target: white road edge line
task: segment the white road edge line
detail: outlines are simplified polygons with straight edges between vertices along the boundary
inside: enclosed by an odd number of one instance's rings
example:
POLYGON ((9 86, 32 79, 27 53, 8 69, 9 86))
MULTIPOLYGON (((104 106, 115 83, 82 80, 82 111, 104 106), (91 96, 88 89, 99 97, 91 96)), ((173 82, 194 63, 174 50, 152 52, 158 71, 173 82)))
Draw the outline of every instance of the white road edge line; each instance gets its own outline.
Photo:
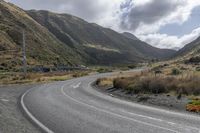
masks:
POLYGON ((71 99, 71 100, 83 105, 87 106, 96 110, 109 114, 122 118, 128 120, 143 124, 149 126, 158 128, 172 132, 176 133, 180 133, 180 132, 166 128, 159 126, 144 122, 131 118, 126 117, 122 115, 111 112, 106 110, 102 109, 99 108, 83 102, 77 100, 70 96, 65 93, 64 89, 65 85, 64 84, 61 88, 61 92, 67 97, 71 99))
POLYGON ((21 98, 20 102, 22 107, 25 112, 38 126, 43 130, 48 133, 55 133, 52 131, 47 127, 43 124, 37 119, 33 116, 27 108, 24 103, 24 99, 25 95, 29 93, 31 90, 30 88, 29 90, 24 93, 21 97, 21 98))
MULTIPOLYGON (((141 115, 129 112, 124 112, 124 111, 122 112, 126 113, 137 116, 149 119, 153 119, 152 120, 163 122, 162 121, 167 123, 171 125, 176 125, 181 127, 179 128, 183 128, 186 127, 190 129, 190 130, 194 130, 199 131, 199 133, 200 133, 200 130, 199 128, 188 126, 175 123, 167 121, 160 119, 155 118, 143 115, 141 115)), ((145 106, 145 107, 159 110, 169 112, 169 111, 164 110, 151 107, 145 106)), ((88 84, 88 87, 91 86, 92 82, 88 84)), ((171 111, 170 113, 172 113, 171 111)))

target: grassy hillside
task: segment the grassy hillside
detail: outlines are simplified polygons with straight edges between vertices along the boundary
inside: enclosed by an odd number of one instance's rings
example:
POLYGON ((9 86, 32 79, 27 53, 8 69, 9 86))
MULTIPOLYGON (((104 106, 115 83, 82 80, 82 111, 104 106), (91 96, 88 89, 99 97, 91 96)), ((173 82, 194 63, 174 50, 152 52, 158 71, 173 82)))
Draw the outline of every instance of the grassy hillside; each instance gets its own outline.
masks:
POLYGON ((192 42, 188 44, 177 52, 176 55, 177 57, 184 56, 191 56, 189 55, 195 56, 200 54, 200 37, 198 38, 192 42))
POLYGON ((169 59, 174 56, 174 55, 176 52, 175 50, 167 49, 162 49, 156 48, 148 44, 147 43, 140 40, 135 36, 132 34, 127 32, 123 32, 125 33, 122 33, 122 35, 129 39, 131 39, 133 41, 134 39, 135 47, 136 48, 140 51, 147 56, 153 57, 159 59, 169 59))
POLYGON ((200 37, 198 38, 181 49, 176 53, 175 54, 172 60, 171 61, 172 63, 179 64, 185 64, 183 65, 187 67, 189 66, 195 70, 195 69, 199 70, 200 58, 200 37))
POLYGON ((39 11, 32 10, 27 13, 34 18, 38 22, 45 27, 64 43, 70 44, 70 47, 81 53, 85 53, 84 57, 85 56, 92 57, 92 60, 90 57, 90 62, 94 64, 98 63, 103 64, 129 63, 147 60, 153 58, 166 58, 172 55, 176 51, 170 50, 162 50, 151 46, 139 40, 135 40, 128 38, 123 35, 116 32, 110 29, 104 28, 96 24, 89 23, 77 17, 65 14, 58 14, 46 11, 39 11))
POLYGON ((136 36, 128 32, 124 32, 123 34, 122 32, 122 35, 130 39, 135 40, 139 40, 136 36))
POLYGON ((17 67, 17 64, 21 63, 20 50, 21 52, 22 42, 22 32, 24 29, 26 37, 28 64, 30 65, 32 64, 37 65, 35 64, 41 65, 39 64, 47 65, 60 64, 60 63, 72 65, 79 63, 81 59, 78 54, 71 49, 68 45, 64 44, 60 41, 52 34, 45 28, 39 24, 34 20, 25 12, 21 9, 12 4, 7 3, 3 1, 0 1, 0 49, 1 51, 10 50, 16 50, 19 51, 14 53, 15 54, 16 54, 15 58, 13 61, 13 56, 10 55, 10 52, 6 52, 7 56, 8 57, 2 57, 1 62, 0 62, 2 67, 3 66, 6 68, 12 67, 13 68, 17 67))
POLYGON ((22 33, 23 29, 25 32, 27 48, 27 60, 29 66, 43 65, 47 66, 66 65, 70 66, 83 64, 88 65, 104 65, 127 64, 146 61, 156 58, 162 59, 170 56, 176 51, 170 50, 162 50, 151 46, 139 40, 135 40, 125 37, 125 36, 110 29, 102 27, 96 24, 89 23, 77 17, 65 14, 58 14, 45 11, 25 11, 18 7, 10 3, 5 2, 1 0, 0 3, 0 61, 1 66, 0 70, 3 71, 11 70, 18 71, 22 63, 22 33))

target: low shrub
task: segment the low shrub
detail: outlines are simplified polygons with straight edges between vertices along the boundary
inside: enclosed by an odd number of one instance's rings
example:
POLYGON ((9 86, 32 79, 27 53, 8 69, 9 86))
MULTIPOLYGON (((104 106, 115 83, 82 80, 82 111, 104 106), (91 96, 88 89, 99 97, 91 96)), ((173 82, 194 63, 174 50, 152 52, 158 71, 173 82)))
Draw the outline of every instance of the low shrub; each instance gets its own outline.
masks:
POLYGON ((154 71, 155 76, 162 74, 162 71, 161 70, 158 70, 154 71))
POLYGON ((128 65, 129 70, 130 69, 133 69, 137 67, 137 65, 133 64, 132 65, 128 65))
POLYGON ((118 78, 114 79, 113 83, 113 87, 117 89, 127 89, 127 88, 129 85, 129 80, 124 78, 118 78))
POLYGON ((134 94, 139 94, 141 91, 141 86, 138 84, 130 84, 127 88, 128 91, 134 94))
POLYGON ((111 87, 113 84, 113 79, 111 78, 99 78, 98 80, 97 78, 96 84, 97 86, 102 87, 111 87))
POLYGON ((199 105, 200 107, 200 100, 191 100, 193 101, 189 102, 189 104, 194 105, 199 105))
POLYGON ((190 101, 186 107, 186 110, 192 112, 200 112, 200 100, 198 99, 193 99, 191 102, 190 101))
POLYGON ((73 74, 72 77, 76 78, 84 76, 87 76, 89 74, 86 72, 77 72, 73 74))
POLYGON ((186 109, 187 111, 199 113, 200 111, 200 106, 198 105, 194 105, 188 104, 186 107, 186 109))
POLYGON ((148 78, 141 78, 143 79, 136 78, 131 78, 133 79, 129 78, 127 81, 127 78, 120 78, 114 79, 113 84, 114 87, 118 89, 127 89, 125 90, 130 91, 135 94, 142 93, 151 93, 156 94, 163 93, 167 92, 166 88, 165 83, 162 82, 164 81, 159 78, 154 78, 146 77, 148 78))
POLYGON ((137 102, 145 102, 149 100, 151 98, 147 96, 142 96, 141 98, 140 96, 137 102))
POLYGON ((151 81, 152 80, 148 77, 146 78, 141 78, 140 81, 139 79, 137 83, 139 87, 140 85, 141 89, 141 92, 145 92, 143 93, 148 92, 150 92, 149 85, 151 81))
POLYGON ((198 56, 194 57, 191 57, 188 61, 188 63, 200 63, 200 57, 198 56))
POLYGON ((105 73, 112 72, 112 70, 105 68, 100 68, 96 71, 99 73, 105 73))
POLYGON ((177 75, 181 74, 181 71, 179 69, 175 68, 174 67, 171 71, 172 76, 173 75, 177 75))
POLYGON ((196 71, 200 71, 200 67, 196 67, 196 71))
POLYGON ((200 95, 200 83, 199 85, 200 80, 200 76, 190 76, 183 78, 184 77, 181 78, 177 76, 166 76, 160 77, 162 76, 157 77, 153 76, 134 76, 136 77, 121 78, 117 78, 113 80, 113 84, 114 88, 119 89, 124 89, 131 92, 135 94, 141 93, 152 94, 156 94, 165 93, 174 92, 178 95, 193 95, 197 96, 200 95))
POLYGON ((165 83, 164 82, 164 81, 157 78, 156 78, 152 80, 151 81, 149 84, 149 88, 150 92, 154 94, 158 94, 167 92, 165 83))

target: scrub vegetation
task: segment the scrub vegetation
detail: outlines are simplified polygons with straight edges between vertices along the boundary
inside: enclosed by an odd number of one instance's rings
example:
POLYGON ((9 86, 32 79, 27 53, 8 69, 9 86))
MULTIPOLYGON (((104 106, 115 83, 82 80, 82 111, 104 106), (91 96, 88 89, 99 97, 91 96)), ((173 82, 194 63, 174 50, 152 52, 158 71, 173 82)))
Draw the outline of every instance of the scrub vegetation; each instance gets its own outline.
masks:
POLYGON ((151 65, 151 69, 147 69, 140 72, 135 72, 123 74, 119 74, 116 76, 111 77, 107 78, 98 79, 96 83, 97 83, 98 86, 106 88, 106 86, 110 88, 114 88, 118 90, 123 90, 128 93, 126 94, 135 95, 168 95, 175 96, 178 100, 182 98, 183 97, 188 97, 188 101, 189 101, 188 105, 185 105, 187 111, 199 112, 200 106, 200 99, 198 99, 200 95, 200 72, 196 69, 193 65, 177 64, 179 65, 172 63, 171 65, 168 61, 168 63, 169 64, 165 63, 159 64, 161 63, 151 65))
POLYGON ((29 83, 45 82, 43 83, 47 82, 58 81, 62 81, 70 79, 85 76, 92 72, 90 70, 86 71, 76 70, 78 71, 61 72, 57 72, 39 73, 30 73, 29 71, 25 77, 23 73, 17 72, 12 72, 0 73, 0 83, 1 85, 5 84, 22 84, 29 83))
POLYGON ((200 95, 200 83, 199 85, 200 79, 200 74, 196 74, 192 75, 193 74, 181 75, 174 75, 174 70, 172 70, 172 74, 170 75, 163 75, 165 74, 155 75, 154 73, 150 72, 141 72, 141 74, 137 74, 133 76, 112 78, 106 78, 98 79, 97 81, 97 85, 106 86, 104 85, 106 82, 111 83, 112 80, 112 86, 117 89, 123 89, 129 91, 130 93, 137 94, 141 93, 144 94, 154 94, 169 93, 173 93, 179 95, 200 95))

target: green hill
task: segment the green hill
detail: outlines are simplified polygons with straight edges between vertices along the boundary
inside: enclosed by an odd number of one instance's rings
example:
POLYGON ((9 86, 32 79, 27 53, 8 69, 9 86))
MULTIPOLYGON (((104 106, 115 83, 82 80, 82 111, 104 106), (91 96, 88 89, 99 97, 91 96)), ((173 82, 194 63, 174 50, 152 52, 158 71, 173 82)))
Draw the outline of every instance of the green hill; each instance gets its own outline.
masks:
POLYGON ((5 2, 0 0, 0 51, 4 51, 4 55, 0 55, 1 59, 0 63, 4 68, 8 69, 12 69, 18 67, 21 63, 22 31, 25 30, 27 49, 27 55, 28 65, 51 65, 49 66, 58 65, 68 65, 70 66, 83 64, 88 65, 106 65, 125 64, 146 61, 156 58, 162 59, 170 57, 176 51, 170 50, 164 50, 153 47, 139 40, 135 40, 127 37, 110 29, 102 27, 96 24, 86 22, 84 20, 71 15, 65 14, 58 14, 46 11, 39 11, 33 10, 29 11, 25 11, 18 7, 10 3, 5 2), (5 51, 15 50, 18 52, 5 52, 5 51))
POLYGON ((135 40, 128 38, 123 35, 112 30, 107 28, 104 28, 96 24, 86 22, 84 20, 71 15, 63 14, 58 14, 46 11, 40 11, 32 10, 26 12, 39 23, 48 29, 52 33, 61 41, 66 44, 70 44, 70 47, 75 49, 81 53, 84 52, 89 57, 93 58, 88 63, 97 64, 97 63, 104 64, 111 64, 128 63, 137 62, 153 58, 157 58, 161 59, 166 58, 172 55, 176 51, 170 50, 162 50, 151 46, 139 40, 135 40))
MULTIPOLYGON (((42 65, 40 64, 48 65, 52 65, 61 63, 65 64, 74 65, 80 63, 82 60, 81 56, 70 48, 69 46, 63 43, 52 34, 44 27, 39 24, 34 20, 25 12, 21 9, 12 4, 7 3, 3 1, 0 1, 0 50, 6 51, 11 50, 9 49, 16 50, 14 49, 21 51, 22 43, 22 30, 25 30, 27 49, 27 54, 28 64, 31 65, 42 65)), ((6 68, 18 66, 16 65, 21 62, 21 59, 20 54, 17 54, 17 58, 16 56, 14 61, 8 52, 8 56, 1 60, 1 64, 6 67, 8 67, 6 68)))
POLYGON ((176 55, 176 57, 186 56, 189 55, 187 56, 192 55, 192 56, 199 55, 200 53, 200 37, 190 43, 188 44, 177 52, 176 55))

